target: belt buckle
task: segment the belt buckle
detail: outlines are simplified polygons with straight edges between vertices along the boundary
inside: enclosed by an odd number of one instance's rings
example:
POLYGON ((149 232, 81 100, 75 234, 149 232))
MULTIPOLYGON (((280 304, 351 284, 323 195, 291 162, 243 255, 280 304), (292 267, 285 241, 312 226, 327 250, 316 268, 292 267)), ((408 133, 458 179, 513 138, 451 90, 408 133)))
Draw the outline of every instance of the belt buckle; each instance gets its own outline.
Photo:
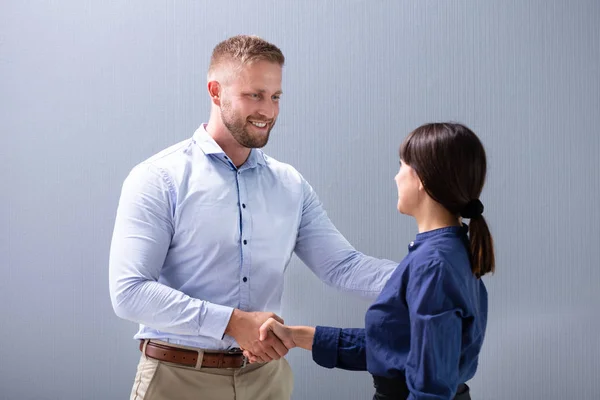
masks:
POLYGON ((248 363, 248 358, 243 354, 243 350, 240 348, 230 348, 232 349, 228 349, 226 353, 232 355, 237 355, 241 354, 242 356, 243 363, 242 364, 239 368, 242 369, 246 367, 248 363))

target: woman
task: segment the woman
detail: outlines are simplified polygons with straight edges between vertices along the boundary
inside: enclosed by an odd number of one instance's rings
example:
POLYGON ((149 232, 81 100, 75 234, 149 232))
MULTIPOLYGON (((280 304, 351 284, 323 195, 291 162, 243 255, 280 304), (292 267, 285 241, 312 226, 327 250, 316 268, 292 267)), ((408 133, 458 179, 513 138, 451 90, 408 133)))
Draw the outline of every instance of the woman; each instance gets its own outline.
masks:
MULTIPOLYGON (((269 329, 279 336, 287 347, 300 347, 312 351, 314 361, 323 367, 353 370, 367 370, 373 375, 375 390, 374 400, 409 399, 470 399, 469 388, 463 383, 474 377, 487 323, 487 291, 480 277, 494 270, 495 264, 492 238, 482 214, 483 206, 479 200, 486 176, 486 155, 481 142, 469 128, 456 123, 433 123, 420 126, 406 138, 400 149, 400 169, 395 178, 398 190, 397 211, 415 218, 419 233, 408 246, 408 254, 393 273, 380 295, 365 314, 366 329, 343 329, 326 327, 284 326, 271 318, 261 328, 261 340, 265 338, 269 329), (469 219, 469 226, 461 224, 461 217, 469 219)), ((261 361, 247 352, 251 362, 261 361)))

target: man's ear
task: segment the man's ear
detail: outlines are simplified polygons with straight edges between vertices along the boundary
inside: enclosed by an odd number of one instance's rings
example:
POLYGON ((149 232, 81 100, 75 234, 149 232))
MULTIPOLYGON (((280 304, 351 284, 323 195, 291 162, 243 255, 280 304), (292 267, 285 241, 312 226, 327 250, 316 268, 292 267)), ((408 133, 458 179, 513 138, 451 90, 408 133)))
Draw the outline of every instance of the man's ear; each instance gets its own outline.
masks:
POLYGON ((209 81, 207 85, 207 87, 212 103, 218 106, 221 106, 221 88, 222 90, 220 83, 217 81, 209 81))

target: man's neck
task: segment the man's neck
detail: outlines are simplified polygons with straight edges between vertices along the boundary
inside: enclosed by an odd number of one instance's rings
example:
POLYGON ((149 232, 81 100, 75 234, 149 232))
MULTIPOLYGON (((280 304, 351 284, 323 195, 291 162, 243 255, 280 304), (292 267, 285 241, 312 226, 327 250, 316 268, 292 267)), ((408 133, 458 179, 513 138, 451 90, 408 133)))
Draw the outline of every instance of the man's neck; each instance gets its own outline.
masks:
POLYGON ((221 148, 230 159, 234 165, 238 168, 243 165, 250 155, 251 149, 245 147, 239 144, 233 137, 226 127, 221 123, 217 123, 212 116, 206 127, 207 132, 221 148))

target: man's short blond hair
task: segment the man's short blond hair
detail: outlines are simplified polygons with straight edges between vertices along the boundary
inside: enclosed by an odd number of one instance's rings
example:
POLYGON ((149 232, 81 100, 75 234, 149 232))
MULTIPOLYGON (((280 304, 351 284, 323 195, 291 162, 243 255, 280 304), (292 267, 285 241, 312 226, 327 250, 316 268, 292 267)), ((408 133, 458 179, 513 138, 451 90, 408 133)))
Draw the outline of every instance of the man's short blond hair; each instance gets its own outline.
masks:
POLYGON ((211 58, 208 72, 209 80, 217 68, 223 64, 232 62, 241 66, 253 63, 259 61, 269 61, 283 66, 285 61, 284 55, 278 47, 257 36, 251 35, 237 35, 220 42, 214 49, 211 58))

